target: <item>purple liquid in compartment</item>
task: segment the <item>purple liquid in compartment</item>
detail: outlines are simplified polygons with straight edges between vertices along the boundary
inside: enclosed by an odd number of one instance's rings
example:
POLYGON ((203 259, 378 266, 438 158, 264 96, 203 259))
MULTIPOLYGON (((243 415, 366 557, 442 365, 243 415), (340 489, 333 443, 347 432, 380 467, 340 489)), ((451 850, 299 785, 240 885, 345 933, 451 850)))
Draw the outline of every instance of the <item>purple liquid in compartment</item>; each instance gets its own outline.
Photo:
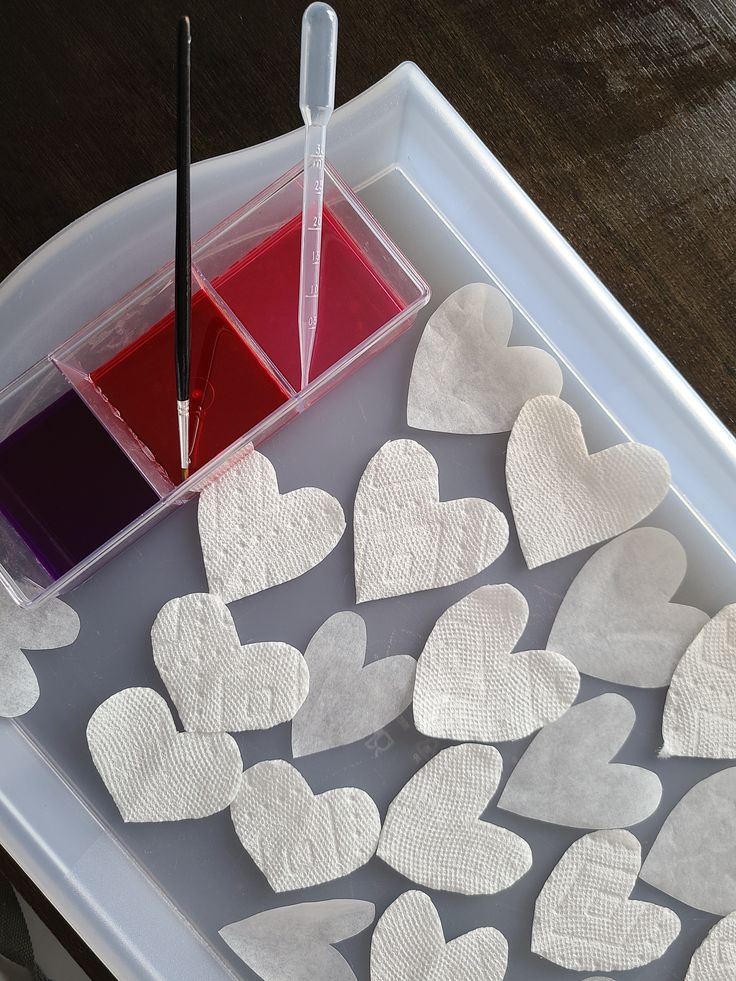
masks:
POLYGON ((0 444, 0 511, 13 526, 51 576, 57 579, 158 501, 158 496, 104 428, 74 392, 68 392, 26 423, 0 444))

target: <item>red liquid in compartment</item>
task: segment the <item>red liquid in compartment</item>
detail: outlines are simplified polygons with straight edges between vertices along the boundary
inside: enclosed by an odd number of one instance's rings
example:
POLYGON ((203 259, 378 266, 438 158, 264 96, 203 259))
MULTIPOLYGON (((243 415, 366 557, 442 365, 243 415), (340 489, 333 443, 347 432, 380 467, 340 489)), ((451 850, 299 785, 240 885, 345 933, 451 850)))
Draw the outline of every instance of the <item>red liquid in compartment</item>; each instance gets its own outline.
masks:
MULTIPOLYGON (((299 390, 301 374, 298 329, 301 215, 297 216, 213 281, 212 285, 294 388, 299 390)), ((317 377, 404 309, 403 305, 364 257, 358 245, 329 210, 325 209, 323 216, 319 316, 309 380, 317 377)))
MULTIPOLYGON (((201 288, 193 297, 191 323, 190 472, 196 471, 291 397, 285 386, 248 346, 242 335, 224 316, 212 298, 201 288)), ((181 483, 175 389, 173 311, 114 358, 90 375, 92 380, 119 413, 141 442, 145 444, 174 484, 181 483)))

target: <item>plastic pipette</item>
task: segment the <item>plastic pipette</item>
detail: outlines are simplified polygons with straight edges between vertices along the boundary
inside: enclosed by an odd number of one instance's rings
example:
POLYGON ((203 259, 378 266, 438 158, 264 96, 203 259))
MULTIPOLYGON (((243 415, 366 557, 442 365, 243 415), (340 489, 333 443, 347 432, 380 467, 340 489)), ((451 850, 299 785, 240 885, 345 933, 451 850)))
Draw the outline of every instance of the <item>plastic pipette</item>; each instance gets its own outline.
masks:
POLYGON ((305 124, 304 182, 303 193, 300 282, 299 330, 302 390, 308 383, 318 319, 323 205, 326 128, 333 111, 337 50, 337 15, 330 6, 322 2, 314 2, 306 9, 302 21, 299 105, 305 124))

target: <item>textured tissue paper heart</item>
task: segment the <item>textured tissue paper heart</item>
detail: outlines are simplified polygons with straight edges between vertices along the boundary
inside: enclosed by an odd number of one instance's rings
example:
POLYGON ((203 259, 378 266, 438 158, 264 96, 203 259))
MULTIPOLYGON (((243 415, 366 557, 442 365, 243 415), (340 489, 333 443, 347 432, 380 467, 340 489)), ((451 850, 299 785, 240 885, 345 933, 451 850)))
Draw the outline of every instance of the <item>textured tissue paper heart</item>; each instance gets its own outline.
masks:
POLYGON ((237 955, 264 981, 355 981, 355 975, 345 959, 332 945, 357 935, 368 927, 375 919, 374 903, 353 899, 333 899, 320 902, 310 902, 267 910, 222 928, 218 933, 237 955))
POLYGON ((481 586, 441 614, 418 661, 414 697, 414 716, 417 729, 427 735, 461 741, 503 741, 521 738, 561 716, 575 700, 579 686, 579 674, 570 661, 556 653, 540 650, 511 653, 525 629, 528 617, 528 605, 521 593, 509 584, 481 586))
POLYGON ((605 970, 622 971, 645 965, 661 957, 680 932, 680 920, 672 910, 650 903, 629 899, 641 865, 640 845, 634 835, 624 830, 603 830, 588 834, 574 842, 551 873, 537 899, 532 930, 531 951, 561 966, 576 971, 605 970))
POLYGON ((309 671, 309 694, 292 722, 292 753, 298 757, 349 744, 373 734, 398 717, 411 704, 416 666, 416 660, 408 655, 396 655, 364 664, 366 649, 366 632, 364 620, 353 612, 341 612, 330 617, 313 636, 304 655, 309 671))
POLYGON ((505 937, 493 927, 482 927, 462 935, 446 944, 442 926, 438 913, 429 896, 419 891, 407 891, 401 895, 385 910, 374 931, 371 948, 371 981, 503 981, 506 971, 508 956, 508 947, 505 937))
POLYGON ((237 792, 242 771, 242 761, 238 745, 229 734, 178 733, 166 701, 156 692, 147 688, 127 688, 110 697, 95 710, 87 726, 87 740, 93 761, 125 822, 157 822, 206 817, 228 807, 237 792))
POLYGON ((482 571, 504 551, 508 542, 508 524, 503 514, 488 500, 470 498, 441 502, 439 498, 439 478, 437 464, 430 452, 412 440, 400 439, 385 443, 369 462, 360 480, 354 508, 356 602, 405 594, 457 583, 482 571))
POLYGON ((662 731, 664 744, 661 753, 662 757, 681 756, 708 758, 736 758, 736 603, 725 607, 703 627, 687 649, 676 668, 668 691, 663 713, 662 731))
POLYGON ((687 562, 684 548, 672 534, 660 528, 644 527, 630 530, 602 547, 586 562, 568 590, 560 607, 547 643, 548 648, 567 656, 581 672, 610 682, 644 688, 668 686, 676 665, 685 650, 708 619, 707 614, 692 607, 670 602, 685 576, 687 562))
POLYGON ((473 283, 460 288, 445 299, 428 321, 416 352, 408 393, 407 422, 413 428, 463 434, 498 433, 508 431, 526 400, 541 394, 559 395, 563 384, 560 367, 552 356, 539 348, 526 346, 508 347, 513 321, 513 307, 501 291, 485 283, 473 283))
POLYGON ((377 808, 369 795, 357 788, 339 788, 315 796, 307 782, 292 765, 281 759, 260 762, 244 772, 237 795, 231 805, 231 816, 240 841, 276 892, 308 887, 341 878, 368 862, 376 850, 381 824, 377 808))
POLYGON ((228 607, 217 595, 197 593, 169 601, 158 614, 152 629, 154 661, 176 707, 185 728, 190 731, 215 732, 266 729, 293 718, 306 697, 309 686, 309 670, 300 652, 286 643, 262 642, 241 646, 237 631, 228 607))
MULTIPOLYGON (((47 600, 35 609, 25 609, 17 606, 5 589, 0 588, 0 717, 11 718, 19 716, 30 710, 39 698, 39 685, 34 671, 23 650, 50 650, 68 646, 76 640, 81 625, 76 611, 57 598, 47 600)), ((39 586, 27 579, 25 584, 30 592, 41 591, 39 586)))
POLYGON ((733 981, 736 976, 736 912, 723 918, 711 929, 706 938, 694 954, 684 981, 733 981))
POLYGON ((514 424, 508 443, 506 470, 508 491, 520 543, 528 567, 532 569, 613 537, 629 529, 651 513, 664 498, 670 486, 670 471, 666 460, 656 449, 633 442, 622 443, 589 456, 578 415, 566 402, 553 396, 539 396, 526 403, 514 424))
POLYGON ((571 827, 603 829, 624 827, 639 823, 655 811, 661 801, 662 787, 657 775, 638 766, 610 762, 624 744, 635 724, 636 714, 630 702, 618 694, 607 693, 574 706, 562 717, 539 732, 513 770, 500 799, 499 807, 526 817, 571 827))
POLYGON ((710 913, 725 915, 736 910, 736 849, 734 845, 734 823, 736 819, 736 767, 730 767, 714 774, 697 784, 684 796, 667 817, 642 867, 641 878, 658 889, 687 904, 710 913))
POLYGON ((323 490, 305 487, 280 495, 275 471, 268 458, 253 450, 228 471, 203 490, 199 498, 198 517, 201 545, 210 592, 215 593, 228 603, 298 577, 318 564, 335 548, 345 530, 345 518, 339 502, 323 490))
POLYGON ((430 888, 471 895, 493 894, 510 886, 530 869, 532 862, 531 850, 525 840, 508 830, 479 819, 496 790, 502 774, 502 759, 495 747, 477 744, 463 744, 442 750, 410 779, 388 808, 378 848, 378 856, 410 880, 430 888))

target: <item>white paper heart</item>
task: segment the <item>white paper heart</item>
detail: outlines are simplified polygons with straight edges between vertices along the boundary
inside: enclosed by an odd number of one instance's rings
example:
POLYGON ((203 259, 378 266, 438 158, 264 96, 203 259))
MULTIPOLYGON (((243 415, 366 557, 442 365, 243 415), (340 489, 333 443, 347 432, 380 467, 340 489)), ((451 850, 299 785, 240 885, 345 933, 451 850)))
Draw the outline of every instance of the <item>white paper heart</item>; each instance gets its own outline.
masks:
POLYGON ((496 790, 502 774, 502 759, 495 747, 477 744, 465 744, 444 749, 428 762, 401 790, 389 807, 377 851, 379 857, 410 880, 430 888, 472 895, 492 894, 509 887, 528 871, 532 863, 531 851, 526 841, 509 830, 479 819, 496 790))
POLYGON ((152 629, 154 661, 177 709, 185 729, 190 731, 215 732, 266 729, 293 718, 306 697, 309 686, 309 672, 305 661, 299 651, 285 643, 263 642, 241 646, 237 631, 228 607, 217 595, 197 593, 169 601, 158 614, 152 629))
POLYGON ((539 396, 526 403, 514 424, 508 443, 506 470, 508 491, 522 551, 530 569, 573 553, 626 531, 651 513, 666 495, 670 482, 670 471, 666 459, 653 448, 632 442, 620 444, 588 456, 580 419, 570 405, 552 396, 539 396))
POLYGON ((482 571, 502 553, 508 543, 508 524, 502 513, 487 500, 472 498, 440 502, 437 464, 430 452, 412 440, 401 439, 385 443, 368 463, 359 483, 354 510, 356 597, 359 602, 420 591, 456 583, 482 571))
POLYGON ((668 815, 642 867, 641 878, 662 891, 687 904, 710 913, 725 915, 736 910, 736 849, 734 845, 734 828, 736 824, 736 767, 730 767, 712 775, 694 786, 680 801, 668 815))
POLYGON ((600 829, 625 827, 639 823, 653 813, 659 805, 662 792, 660 780, 655 773, 637 766, 610 762, 631 733, 636 720, 634 708, 626 699, 616 693, 607 693, 574 706, 562 717, 539 732, 513 770, 500 799, 499 807, 526 817, 571 827, 600 829))
POLYGON ((652 526, 630 530, 602 547, 587 561, 571 585, 560 607, 547 643, 548 648, 566 656, 585 674, 616 683, 646 688, 668 686, 678 660, 709 617, 696 608, 669 602, 685 577, 686 553, 679 541, 667 531, 652 526))
MULTIPOLYGON (((34 609, 25 609, 16 605, 8 593, 0 586, 0 717, 9 718, 20 716, 31 709, 39 698, 39 687, 35 673, 23 650, 52 650, 72 644, 78 636, 80 624, 77 612, 57 598, 49 599, 34 609)), ((36 584, 26 580, 27 589, 32 593, 41 590, 36 584)))
POLYGON ((332 945, 354 936, 366 929, 374 921, 375 909, 373 903, 352 899, 334 899, 320 902, 310 902, 267 910, 222 928, 218 933, 237 955, 264 981, 355 981, 355 975, 342 955, 332 945))
POLYGON ((314 796, 305 778, 292 766, 284 760, 272 760, 259 763, 244 772, 238 794, 231 804, 231 816, 240 841, 276 892, 308 887, 340 878, 365 864, 375 852, 381 825, 377 808, 369 795, 357 788, 339 788, 314 796))
POLYGON ((313 636, 304 655, 309 671, 309 694, 292 723, 292 752, 296 758, 354 742, 377 732, 400 715, 411 704, 416 663, 410 655, 394 655, 364 665, 366 649, 366 633, 364 620, 356 613, 342 612, 331 616, 313 636))
POLYGON ((87 725, 87 741, 93 761, 125 822, 160 822, 205 817, 226 808, 237 792, 242 771, 242 761, 237 742, 227 734, 178 733, 166 702, 159 694, 149 688, 129 688, 112 695, 96 709, 87 725))
POLYGON ((561 716, 574 701, 579 688, 579 674, 569 660, 556 653, 537 650, 511 653, 526 627, 528 608, 525 598, 511 584, 481 586, 439 616, 418 662, 414 695, 414 716, 417 729, 427 735, 461 741, 495 742, 521 738, 561 716))
POLYGON ((460 936, 446 944, 440 918, 429 896, 420 891, 406 891, 385 910, 374 931, 371 948, 371 981, 503 981, 506 971, 508 956, 508 947, 505 937, 496 929, 489 927, 479 928, 460 936))
POLYGON ((323 490, 305 487, 280 495, 274 468, 268 459, 257 451, 252 451, 204 490, 199 499, 198 521, 202 550, 210 592, 217 594, 228 603, 298 577, 321 562, 336 546, 345 529, 344 514, 338 501, 323 490))
POLYGON ((668 691, 663 713, 662 731, 664 743, 661 756, 685 756, 707 758, 736 758, 736 603, 725 607, 703 627, 687 649, 676 668, 668 691))
POLYGON ((413 428, 463 434, 498 433, 508 431, 525 402, 540 394, 559 395, 563 382, 560 366, 551 355, 536 347, 507 347, 512 327, 513 311, 510 303, 501 291, 485 283, 473 283, 460 288, 445 299, 428 321, 416 351, 408 393, 407 422, 413 428))
POLYGON ((736 976, 736 913, 732 913, 721 920, 711 929, 703 942, 694 954, 684 981, 733 981, 736 976))
POLYGON ((628 899, 639 871, 641 861, 639 841, 626 830, 605 830, 593 832, 577 840, 564 854, 542 888, 535 906, 531 948, 533 952, 559 965, 576 971, 605 970, 623 971, 648 964, 661 956, 680 933, 680 920, 672 910, 651 903, 628 899))

